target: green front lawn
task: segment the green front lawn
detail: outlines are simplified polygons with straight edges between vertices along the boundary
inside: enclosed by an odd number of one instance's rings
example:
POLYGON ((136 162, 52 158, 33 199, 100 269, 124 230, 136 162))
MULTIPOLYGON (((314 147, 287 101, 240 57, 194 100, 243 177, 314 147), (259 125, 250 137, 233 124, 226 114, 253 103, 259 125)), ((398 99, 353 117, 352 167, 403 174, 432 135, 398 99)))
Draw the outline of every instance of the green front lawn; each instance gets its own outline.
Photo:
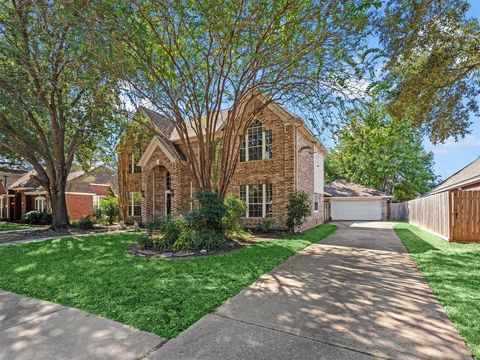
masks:
POLYGON ((0 222, 0 232, 3 231, 23 230, 28 229, 33 229, 34 227, 26 225, 17 224, 13 223, 6 223, 0 222))
POLYGON ((450 243, 412 225, 401 223, 395 226, 395 231, 402 241, 426 279, 433 291, 440 301, 472 352, 475 358, 480 359, 480 244, 470 244, 450 243))
POLYGON ((280 263, 305 247, 326 237, 335 231, 335 225, 321 225, 303 234, 298 234, 277 240, 266 240, 226 254, 188 259, 166 260, 136 258, 124 252, 127 246, 141 235, 132 233, 73 238, 7 246, 0 249, 0 288, 9 291, 74 307, 142 329, 169 338, 175 336, 280 263))

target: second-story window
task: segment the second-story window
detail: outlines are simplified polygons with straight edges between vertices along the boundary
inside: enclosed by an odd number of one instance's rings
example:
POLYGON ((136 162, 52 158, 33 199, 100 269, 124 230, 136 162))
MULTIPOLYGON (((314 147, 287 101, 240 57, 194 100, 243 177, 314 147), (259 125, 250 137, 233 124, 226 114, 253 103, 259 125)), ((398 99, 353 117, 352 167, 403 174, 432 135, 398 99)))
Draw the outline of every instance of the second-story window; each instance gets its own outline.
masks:
POLYGON ((137 144, 134 145, 134 148, 132 153, 128 154, 128 173, 141 173, 141 167, 137 165, 142 155, 142 152, 141 145, 137 143, 137 144))
POLYGON ((271 159, 273 151, 272 140, 272 134, 271 130, 263 130, 262 124, 258 121, 254 123, 247 129, 247 133, 242 141, 240 151, 240 160, 241 162, 258 160, 271 159))

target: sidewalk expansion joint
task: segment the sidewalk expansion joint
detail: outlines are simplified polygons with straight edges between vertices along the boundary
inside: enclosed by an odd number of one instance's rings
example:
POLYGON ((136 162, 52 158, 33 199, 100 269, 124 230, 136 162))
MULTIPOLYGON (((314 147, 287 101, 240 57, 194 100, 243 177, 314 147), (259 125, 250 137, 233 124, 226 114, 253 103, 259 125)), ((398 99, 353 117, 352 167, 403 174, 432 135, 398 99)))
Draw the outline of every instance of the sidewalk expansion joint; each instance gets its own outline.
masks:
POLYGON ((242 320, 236 319, 215 312, 211 314, 219 317, 226 319, 257 327, 269 330, 291 336, 331 346, 358 353, 369 356, 373 358, 385 360, 392 360, 391 358, 374 354, 360 350, 322 340, 317 339, 301 335, 295 334, 282 330, 277 329, 262 325, 257 324, 242 320))

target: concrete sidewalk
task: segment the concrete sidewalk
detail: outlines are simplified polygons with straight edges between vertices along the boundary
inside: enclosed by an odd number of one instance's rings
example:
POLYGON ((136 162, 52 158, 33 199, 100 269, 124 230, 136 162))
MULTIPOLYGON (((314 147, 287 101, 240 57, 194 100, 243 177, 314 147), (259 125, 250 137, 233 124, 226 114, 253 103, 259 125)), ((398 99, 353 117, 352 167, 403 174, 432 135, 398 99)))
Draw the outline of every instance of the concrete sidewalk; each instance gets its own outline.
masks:
POLYGON ((0 290, 0 360, 51 360, 62 359, 77 360, 106 359, 124 360, 141 359, 163 344, 166 340, 156 335, 141 331, 82 311, 43 301, 25 297, 0 290))
POLYGON ((392 229, 390 223, 369 222, 365 223, 337 223, 338 229, 336 233, 318 244, 313 245, 264 276, 258 281, 219 308, 149 355, 147 359, 276 359, 370 359, 374 357, 386 359, 472 359, 460 336, 392 229))

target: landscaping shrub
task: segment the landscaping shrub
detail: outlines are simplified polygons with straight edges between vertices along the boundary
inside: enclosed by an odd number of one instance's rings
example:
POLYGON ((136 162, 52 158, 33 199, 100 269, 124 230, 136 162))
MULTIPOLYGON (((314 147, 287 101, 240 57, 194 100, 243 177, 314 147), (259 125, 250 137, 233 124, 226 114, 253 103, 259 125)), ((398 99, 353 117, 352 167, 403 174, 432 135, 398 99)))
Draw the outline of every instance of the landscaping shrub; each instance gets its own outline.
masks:
POLYGON ((236 194, 228 193, 224 200, 224 204, 226 207, 226 214, 223 219, 223 223, 226 233, 231 234, 237 234, 245 232, 240 221, 241 218, 244 217, 247 209, 245 201, 241 200, 236 194))
POLYGON ((111 225, 118 219, 119 211, 119 206, 118 199, 116 196, 112 195, 108 195, 108 196, 100 200, 100 206, 103 216, 105 216, 108 224, 111 225))
POLYGON ((287 206, 288 212, 287 221, 287 225, 289 229, 294 230, 295 227, 300 226, 304 223, 311 214, 311 206, 309 198, 307 193, 303 191, 299 191, 292 193, 289 197, 287 206))
POLYGON ((72 223, 72 226, 81 230, 86 230, 93 229, 94 227, 94 222, 90 216, 84 216, 79 220, 72 223))
POLYGON ((97 222, 102 224, 106 223, 106 219, 101 208, 94 208, 91 214, 91 217, 97 222))
POLYGON ((149 237, 157 248, 162 249, 171 249, 177 240, 185 229, 185 222, 183 218, 175 216, 170 215, 153 221, 148 224, 149 237))
POLYGON ((150 237, 147 235, 143 235, 139 238, 138 243, 143 249, 149 249, 153 248, 154 244, 150 237))
POLYGON ((30 211, 25 214, 23 219, 25 223, 35 225, 50 225, 52 222, 52 214, 50 213, 41 212, 37 211, 30 211))
POLYGON ((199 202, 199 208, 191 211, 185 217, 188 229, 191 236, 185 236, 186 247, 194 249, 206 249, 210 250, 222 247, 227 241, 225 234, 225 226, 223 220, 227 213, 227 207, 219 194, 205 191, 199 191, 193 198, 199 202))
POLYGON ((272 223, 272 219, 267 217, 267 218, 262 219, 262 220, 258 225, 258 230, 264 233, 268 233, 271 229, 272 223))

